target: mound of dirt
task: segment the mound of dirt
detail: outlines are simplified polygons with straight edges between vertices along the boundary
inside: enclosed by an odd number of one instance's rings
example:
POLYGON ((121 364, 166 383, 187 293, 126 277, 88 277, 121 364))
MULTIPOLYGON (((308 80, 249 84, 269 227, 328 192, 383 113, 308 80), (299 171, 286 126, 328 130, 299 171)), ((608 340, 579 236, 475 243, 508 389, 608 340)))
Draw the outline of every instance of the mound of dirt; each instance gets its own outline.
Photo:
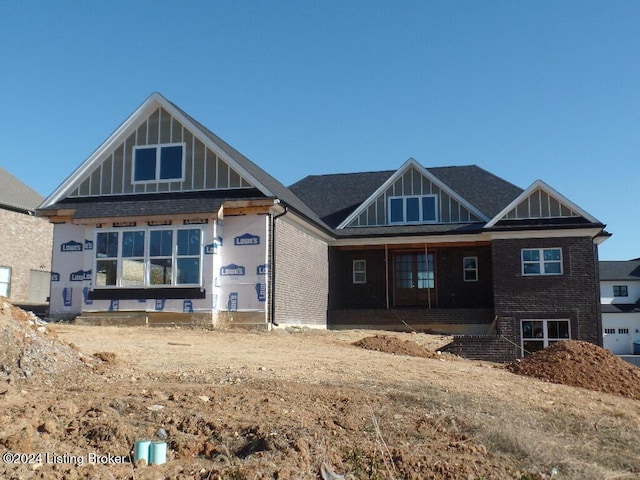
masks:
POLYGON ((6 298, 0 297, 0 356, 0 380, 16 380, 36 377, 47 383, 60 380, 59 376, 66 373, 73 374, 74 378, 86 371, 90 371, 90 366, 95 360, 91 357, 83 354, 72 347, 58 340, 48 326, 34 315, 12 305, 6 298))
POLYGON ((387 335, 376 335, 367 337, 352 343, 352 345, 371 350, 398 355, 402 355, 426 358, 442 358, 443 354, 433 352, 411 340, 402 340, 396 337, 387 335))
POLYGON ((583 388, 640 400, 640 369, 631 365, 620 359, 609 351, 588 342, 572 340, 567 340, 556 343, 525 358, 511 363, 505 368, 514 373, 534 377, 556 383, 583 388))

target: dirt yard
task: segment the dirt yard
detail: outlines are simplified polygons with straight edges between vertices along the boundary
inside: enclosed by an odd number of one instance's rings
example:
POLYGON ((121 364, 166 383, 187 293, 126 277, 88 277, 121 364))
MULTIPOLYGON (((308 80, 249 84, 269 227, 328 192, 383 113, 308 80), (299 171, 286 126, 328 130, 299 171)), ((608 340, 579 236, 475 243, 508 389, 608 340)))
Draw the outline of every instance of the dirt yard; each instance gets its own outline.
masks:
MULTIPOLYGON (((153 328, 96 327, 61 324, 38 327, 25 313, 5 303, 0 306, 0 446, 0 479, 333 479, 625 479, 640 478, 640 400, 551 382, 512 373, 502 365, 466 360, 436 351, 449 339, 433 335, 362 331, 315 331, 295 329, 259 332, 153 328), (161 465, 133 465, 130 460, 136 440, 166 440, 167 462, 161 465)), ((570 354, 563 364, 554 368, 566 369, 573 365, 570 354)), ((625 381, 640 381, 632 369, 625 381)))

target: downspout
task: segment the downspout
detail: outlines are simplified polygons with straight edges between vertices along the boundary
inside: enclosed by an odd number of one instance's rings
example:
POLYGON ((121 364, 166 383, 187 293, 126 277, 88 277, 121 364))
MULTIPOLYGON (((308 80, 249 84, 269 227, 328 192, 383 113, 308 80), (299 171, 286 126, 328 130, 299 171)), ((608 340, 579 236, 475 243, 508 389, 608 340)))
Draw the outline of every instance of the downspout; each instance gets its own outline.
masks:
POLYGON ((285 205, 282 212, 274 215, 270 213, 271 223, 271 233, 270 256, 270 263, 268 271, 269 272, 270 292, 270 310, 269 315, 271 324, 276 327, 279 325, 275 321, 275 292, 276 264, 275 258, 276 247, 275 249, 276 241, 276 219, 287 214, 288 210, 285 205))
POLYGON ((390 306, 389 283, 389 273, 388 250, 388 244, 385 243, 385 283, 386 305, 386 309, 389 310, 390 306))

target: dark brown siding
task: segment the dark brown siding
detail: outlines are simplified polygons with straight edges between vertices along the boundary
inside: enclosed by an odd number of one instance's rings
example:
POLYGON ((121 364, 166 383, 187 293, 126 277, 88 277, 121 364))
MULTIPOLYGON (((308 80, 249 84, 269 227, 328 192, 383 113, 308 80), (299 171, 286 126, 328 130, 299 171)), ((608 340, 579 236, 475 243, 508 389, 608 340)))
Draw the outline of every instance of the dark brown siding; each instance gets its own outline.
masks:
POLYGON ((491 307, 493 302, 493 287, 491 257, 491 247, 457 247, 455 248, 444 248, 436 250, 436 280, 438 295, 438 307, 445 308, 472 308, 491 307), (478 282, 465 282, 463 275, 463 257, 478 257, 478 282))
POLYGON ((329 287, 330 297, 329 302, 330 310, 367 308, 366 309, 386 308, 386 295, 385 252, 384 248, 378 249, 356 250, 342 250, 331 248, 329 254, 329 287), (353 260, 366 260, 366 284, 353 284, 353 260))
MULTIPOLYGON (((461 247, 430 249, 429 253, 435 253, 437 304, 431 306, 442 308, 491 308, 493 301, 493 284, 491 247, 476 247, 461 247), (478 258, 478 282, 465 282, 463 276, 463 258, 468 256, 478 258)), ((343 250, 332 248, 330 252, 330 310, 353 309, 370 309, 387 308, 386 291, 387 274, 384 249, 343 250), (366 260, 366 284, 353 284, 353 260, 366 260)), ((389 306, 393 308, 393 249, 388 249, 389 267, 388 276, 389 290, 389 306)))

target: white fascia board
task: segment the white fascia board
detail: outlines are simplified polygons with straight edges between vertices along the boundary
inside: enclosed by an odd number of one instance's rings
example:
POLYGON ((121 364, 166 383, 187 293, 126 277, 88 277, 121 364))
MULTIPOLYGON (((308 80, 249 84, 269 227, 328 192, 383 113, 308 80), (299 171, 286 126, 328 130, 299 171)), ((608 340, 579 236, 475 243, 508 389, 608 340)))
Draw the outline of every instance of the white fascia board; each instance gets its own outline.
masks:
POLYGON ((482 220, 486 222, 489 218, 454 191, 448 186, 428 171, 425 167, 421 165, 413 158, 409 158, 406 162, 398 168, 390 178, 386 181, 366 200, 339 225, 335 228, 341 229, 345 227, 364 211, 400 177, 411 167, 416 168, 419 172, 444 191, 475 215, 482 220))
POLYGON ((541 180, 539 179, 534 182, 501 211, 486 224, 485 228, 489 228, 493 226, 499 221, 511 210, 526 198, 530 196, 537 188, 539 188, 549 195, 570 208, 581 216, 593 223, 601 223, 594 217, 573 202, 541 180))
POLYGON ((597 242, 602 229, 595 227, 589 228, 564 229, 544 230, 530 230, 508 231, 484 232, 491 240, 506 239, 526 239, 551 238, 584 237, 588 237, 597 242))
POLYGON ((403 236, 381 237, 352 238, 342 239, 337 239, 332 242, 331 246, 360 246, 383 245, 429 244, 435 244, 452 243, 490 241, 486 234, 470 234, 468 235, 441 235, 419 236, 403 236))

